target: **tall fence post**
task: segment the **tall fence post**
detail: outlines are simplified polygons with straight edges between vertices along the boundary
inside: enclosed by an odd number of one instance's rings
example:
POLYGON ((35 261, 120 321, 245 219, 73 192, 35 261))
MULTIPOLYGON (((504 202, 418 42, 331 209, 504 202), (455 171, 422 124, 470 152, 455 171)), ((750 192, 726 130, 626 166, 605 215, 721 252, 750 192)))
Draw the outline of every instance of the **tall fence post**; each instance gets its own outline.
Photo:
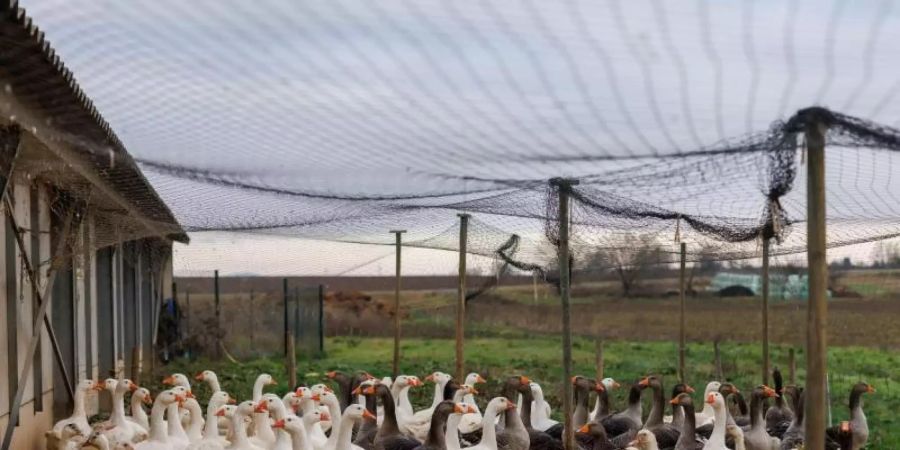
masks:
POLYGON ((396 277, 394 311, 394 338, 392 370, 392 376, 395 380, 400 373, 399 369, 400 363, 401 310, 400 304, 401 282, 401 263, 402 235, 406 230, 391 230, 390 232, 395 234, 396 277))
POLYGON ((561 179, 551 179, 551 184, 558 190, 559 202, 558 211, 559 235, 558 252, 560 276, 560 293, 562 308, 563 347, 563 401, 564 437, 563 442, 565 450, 575 450, 573 422, 573 387, 570 380, 572 375, 572 344, 570 298, 570 259, 569 246, 570 198, 572 186, 578 184, 577 180, 561 179))
POLYGON ((766 235, 763 240, 762 247, 762 322, 762 383, 769 386, 770 359, 769 344, 769 293, 770 289, 769 278, 769 264, 770 240, 766 235))
POLYGON ((686 349, 686 319, 685 315, 686 281, 686 242, 680 242, 680 260, 679 283, 679 306, 680 312, 679 329, 679 375, 681 383, 686 383, 685 365, 686 349))
POLYGON ((456 323, 456 374, 457 380, 464 381, 465 373, 464 348, 465 330, 466 288, 467 233, 468 229, 469 214, 462 213, 458 215, 460 219, 459 252, 458 296, 457 300, 456 323))
POLYGON ((825 134, 828 126, 817 110, 806 110, 799 113, 804 122, 807 153, 807 241, 808 248, 809 294, 807 306, 807 364, 806 381, 805 426, 806 448, 817 449, 825 447, 826 405, 827 342, 826 337, 827 311, 827 293, 826 228, 825 175, 825 134))
POLYGON ((216 329, 216 335, 215 339, 216 343, 216 348, 214 353, 217 360, 221 358, 222 348, 223 344, 221 339, 222 335, 222 327, 220 319, 220 301, 219 278, 219 270, 214 270, 214 305, 216 329))

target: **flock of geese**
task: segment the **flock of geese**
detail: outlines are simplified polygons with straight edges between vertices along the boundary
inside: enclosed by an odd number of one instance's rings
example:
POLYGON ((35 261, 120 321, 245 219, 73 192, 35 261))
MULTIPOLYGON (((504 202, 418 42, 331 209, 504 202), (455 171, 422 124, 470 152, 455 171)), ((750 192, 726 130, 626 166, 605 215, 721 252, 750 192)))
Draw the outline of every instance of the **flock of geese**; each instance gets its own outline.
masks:
MULTIPOLYGON (((351 374, 335 371, 326 374, 331 383, 300 387, 281 396, 263 391, 276 383, 269 374, 258 375, 250 399, 239 403, 222 389, 215 373, 207 370, 194 376, 197 382, 208 384, 212 393, 204 410, 193 394, 189 377, 175 373, 163 381, 172 387, 153 396, 129 380, 81 381, 77 388, 73 415, 55 424, 46 434, 49 450, 99 449, 182 450, 456 450, 562 450, 563 424, 551 419, 551 409, 539 384, 520 374, 503 379, 503 395, 490 399, 481 409, 476 386, 486 381, 474 372, 459 383, 446 373, 436 372, 423 379, 410 375, 378 379, 365 372, 351 374), (85 397, 104 389, 112 394, 113 402, 109 420, 91 425, 85 412, 85 397), (434 383, 433 404, 415 412, 408 392, 426 383, 434 383), (130 396, 130 414, 126 414, 125 397, 130 396), (149 417, 143 405, 151 405, 149 417)), ((573 377, 575 441, 578 450, 700 450, 785 450, 802 448, 804 437, 803 415, 804 395, 801 386, 783 386, 780 372, 774 371, 775 388, 760 385, 749 391, 749 408, 743 393, 731 383, 712 381, 706 386, 699 409, 693 400, 694 389, 685 384, 676 384, 667 398, 661 376, 648 375, 630 385, 626 408, 614 413, 608 392, 623 387, 611 378, 597 381, 581 376, 573 377), (648 391, 653 405, 644 419, 641 398, 648 391)), ((828 449, 859 450, 868 440, 868 428, 860 397, 875 390, 862 381, 851 388, 849 403, 851 419, 827 430, 828 449)))

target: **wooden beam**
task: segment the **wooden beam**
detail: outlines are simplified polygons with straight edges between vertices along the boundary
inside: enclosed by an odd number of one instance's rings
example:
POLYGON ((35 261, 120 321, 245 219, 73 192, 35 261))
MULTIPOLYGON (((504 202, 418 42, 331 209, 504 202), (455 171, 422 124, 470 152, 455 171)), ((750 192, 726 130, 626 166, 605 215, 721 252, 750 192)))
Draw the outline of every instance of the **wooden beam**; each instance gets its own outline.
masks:
POLYGON ((769 280, 769 266, 770 240, 768 237, 764 237, 762 245, 762 305, 762 384, 769 385, 770 358, 769 341, 769 293, 770 289, 769 280))
POLYGON ((392 369, 392 376, 394 380, 400 373, 400 362, 401 312, 400 298, 402 285, 401 267, 402 235, 406 230, 392 230, 391 233, 395 234, 395 250, 396 280, 394 310, 394 339, 392 369))
POLYGON ((828 271, 826 257, 826 212, 825 189, 825 135, 827 128, 823 120, 810 111, 806 115, 805 130, 807 153, 807 242, 808 247, 809 295, 807 306, 807 365, 805 399, 805 426, 806 448, 815 449, 825 448, 825 436, 827 403, 826 394, 827 348, 826 335, 827 313, 827 293, 828 271))
POLYGON ((560 179, 552 179, 551 184, 557 189, 559 198, 558 213, 559 234, 558 253, 560 276, 560 292, 562 311, 563 345, 563 414, 564 424, 563 445, 565 450, 576 450, 573 423, 573 387, 571 382, 572 372, 572 342, 570 296, 570 254, 569 250, 570 198, 572 186, 578 184, 578 180, 560 179))
POLYGON ((685 365, 686 363, 686 328, 685 305, 685 297, 686 281, 685 277, 686 271, 686 242, 680 242, 680 260, 679 283, 679 308, 680 312, 679 329, 679 377, 681 383, 686 383, 685 365))
MULTIPOLYGON (((62 372, 70 399, 74 400, 74 393, 62 360, 61 355, 52 327, 46 314, 50 301, 47 297, 54 283, 58 269, 61 265, 69 231, 74 220, 74 208, 71 208, 64 223, 62 236, 51 258, 43 294, 38 287, 38 282, 27 258, 23 258, 27 274, 32 285, 34 294, 39 304, 39 310, 34 318, 32 333, 25 356, 24 365, 19 379, 24 380, 31 371, 37 346, 41 338, 41 323, 43 322, 47 327, 53 349, 57 359, 57 364, 62 372)), ((26 383, 19 383, 11 408, 2 444, 0 450, 9 450, 12 440, 12 436, 19 418, 26 383)), ((8 193, 4 191, 4 197, 7 215, 14 221, 14 215, 8 193)), ((17 225, 13 222, 13 228, 19 247, 24 251, 24 241, 17 225)))

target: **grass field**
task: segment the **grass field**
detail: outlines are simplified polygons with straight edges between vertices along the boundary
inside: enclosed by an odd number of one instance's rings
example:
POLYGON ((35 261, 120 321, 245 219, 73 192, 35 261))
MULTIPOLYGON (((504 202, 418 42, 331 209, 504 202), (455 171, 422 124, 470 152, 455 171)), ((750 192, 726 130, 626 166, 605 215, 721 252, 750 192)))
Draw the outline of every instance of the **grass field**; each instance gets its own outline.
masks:
MULTIPOLYGON (((848 417, 847 394, 852 384, 861 379, 873 384, 878 391, 863 400, 870 427, 869 449, 900 449, 897 412, 900 407, 900 381, 897 377, 900 356, 897 352, 857 347, 831 347, 829 351, 829 368, 831 387, 832 421, 837 422, 848 417)), ((522 373, 543 384, 548 398, 558 415, 559 402, 558 381, 561 377, 560 344, 558 338, 522 333, 505 337, 475 338, 467 342, 467 368, 485 375, 489 382, 487 386, 479 387, 481 403, 499 394, 499 380, 505 375, 522 373)), ((338 337, 327 340, 327 358, 299 362, 300 381, 309 384, 323 381, 326 370, 367 370, 378 376, 390 374, 392 348, 390 340, 381 338, 356 338, 338 337)), ((677 361, 677 345, 669 342, 606 342, 604 375, 628 382, 648 373, 662 374, 667 387, 674 383, 677 361)), ((161 380, 164 373, 180 372, 191 373, 208 368, 217 371, 224 388, 240 399, 248 398, 256 375, 262 372, 272 373, 279 382, 278 393, 287 390, 283 360, 261 357, 238 365, 227 362, 179 361, 159 369, 152 380, 161 380)), ((403 372, 422 376, 435 370, 453 371, 453 341, 446 339, 410 339, 403 342, 402 350, 403 372)), ((721 347, 724 377, 746 391, 760 382, 758 345, 722 342, 721 347)), ((688 349, 687 378, 701 393, 706 381, 714 378, 713 347, 707 344, 691 344, 688 349)), ((573 354, 576 374, 595 375, 594 342, 578 338, 574 342, 573 354)), ((420 406, 430 404, 432 392, 430 384, 413 393, 413 402, 420 406)), ((773 365, 787 365, 787 347, 775 346, 772 350, 773 365)), ((624 408, 626 390, 614 391, 614 407, 624 408)), ((803 356, 801 352, 797 357, 798 382, 803 382, 803 356)), ((206 387, 197 388, 199 398, 207 399, 206 387)))

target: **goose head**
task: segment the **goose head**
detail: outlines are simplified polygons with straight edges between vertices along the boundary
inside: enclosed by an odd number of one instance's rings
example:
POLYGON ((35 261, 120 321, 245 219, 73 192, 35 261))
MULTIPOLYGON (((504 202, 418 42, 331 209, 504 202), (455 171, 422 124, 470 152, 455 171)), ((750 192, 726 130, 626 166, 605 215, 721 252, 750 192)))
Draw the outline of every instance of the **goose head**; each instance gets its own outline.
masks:
POLYGON ((529 388, 531 392, 534 396, 542 395, 542 389, 540 385, 539 384, 535 382, 531 382, 530 384, 529 382, 529 388))
POLYGON ((707 384, 707 385, 704 392, 704 398, 708 395, 713 392, 718 392, 721 387, 721 383, 718 381, 712 381, 707 384))
POLYGON ((649 450, 658 448, 657 441, 655 435, 651 431, 645 429, 641 429, 637 434, 634 440, 628 444, 642 450, 649 450))
POLYGON ((184 403, 185 398, 180 392, 176 392, 173 388, 162 392, 157 396, 156 401, 157 402, 165 406, 170 405, 174 403, 184 403))
POLYGON ((425 377, 425 381, 431 381, 439 385, 446 385, 452 378, 450 375, 442 372, 437 371, 425 377))
POLYGON ((647 388, 649 387, 655 389, 662 389, 662 381, 660 376, 654 375, 648 375, 639 381, 639 385, 643 388, 647 388))
POLYGON ((492 410, 496 413, 502 412, 507 410, 516 408, 516 404, 505 397, 495 397, 488 403, 487 408, 488 410, 492 410))
POLYGON ((774 389, 765 385, 760 385, 753 389, 752 395, 756 397, 763 398, 775 398, 780 397, 774 389))
POLYGON ((90 379, 84 379, 79 382, 76 386, 76 391, 82 392, 86 394, 89 394, 95 391, 103 389, 102 384, 90 379), (100 389, 97 389, 98 385, 101 386, 100 389))
POLYGON ((859 382, 852 387, 852 392, 860 394, 869 393, 874 393, 876 392, 875 388, 871 385, 865 382, 859 382))
POLYGON ((315 394, 319 394, 320 396, 325 393, 334 392, 331 388, 323 384, 316 384, 312 386, 311 385, 310 390, 315 394))
POLYGON ((204 370, 195 375, 195 380, 203 382, 207 382, 218 381, 218 378, 216 373, 210 370, 204 370))
POLYGON ((305 431, 304 424, 304 419, 296 416, 289 416, 275 421, 272 427, 282 429, 288 432, 289 434, 294 435, 305 431))
POLYGON ((222 417, 229 418, 233 417, 237 409, 237 405, 232 404, 228 404, 221 407, 216 411, 215 415, 218 417, 222 417))
POLYGON ((730 395, 740 393, 740 390, 733 384, 729 382, 721 383, 718 391, 724 396, 726 397, 730 395))
POLYGON ((322 405, 329 406, 335 406, 339 407, 339 402, 336 395, 332 391, 327 391, 319 394, 319 400, 322 405))
POLYGON ((671 398, 673 399, 677 397, 682 393, 686 393, 691 394, 695 392, 694 388, 689 385, 685 383, 678 383, 673 386, 672 394, 671 398))
POLYGON ((220 406, 228 404, 235 404, 236 400, 232 397, 227 392, 223 391, 219 391, 212 394, 210 398, 209 402, 220 406))
POLYGON ((344 417, 355 422, 361 421, 365 419, 372 420, 376 420, 376 416, 374 415, 363 406, 358 404, 349 405, 344 412, 344 417))
POLYGON ((98 390, 104 390, 110 393, 114 393, 116 389, 117 383, 118 385, 118 380, 111 378, 107 378, 98 386, 98 390))
MULTIPOLYGON (((607 434, 604 427, 599 423, 593 422, 589 422, 577 430, 578 433, 585 434, 589 435, 595 438, 595 442, 600 437, 606 438, 607 434)), ((601 441, 605 439, 599 439, 601 441)))
POLYGON ((281 398, 274 394, 268 393, 263 395, 259 402, 258 409, 262 410, 257 412, 270 412, 276 411, 279 407, 283 407, 284 405, 281 398))
POLYGON ((258 375, 256 382, 264 386, 271 385, 276 385, 277 383, 274 378, 270 375, 266 373, 265 373, 258 375))
POLYGON ((128 392, 134 392, 139 388, 136 383, 133 382, 129 379, 124 379, 116 384, 116 391, 121 393, 128 392))
POLYGON ((480 383, 487 383, 486 379, 476 372, 472 372, 467 375, 465 379, 465 383, 463 383, 467 385, 474 386, 480 383))
POLYGON ((259 405, 259 403, 251 400, 247 400, 237 405, 237 407, 234 413, 237 416, 247 417, 252 416, 255 411, 259 405))
POLYGON ((608 377, 601 380, 600 384, 602 384, 607 391, 613 389, 619 388, 622 385, 616 381, 612 378, 608 377))
POLYGON ((693 406, 693 400, 689 393, 684 392, 679 394, 674 398, 670 401, 670 404, 678 406, 693 406))
POLYGON ((137 388, 134 392, 132 399, 133 404, 135 401, 146 404, 152 404, 152 396, 150 392, 147 388, 137 388))
POLYGON ((322 412, 318 410, 314 410, 309 413, 304 413, 302 416, 303 423, 308 427, 310 427, 316 423, 320 422, 322 419, 322 412))
POLYGON ((190 390, 190 383, 188 379, 184 374, 178 373, 174 373, 163 379, 162 382, 164 385, 175 386, 180 386, 190 390))
POLYGON ((299 410, 301 405, 301 400, 297 396, 296 391, 290 391, 282 397, 282 402, 287 411, 291 411, 296 414, 299 410))
POLYGON ((724 398, 722 394, 718 392, 713 392, 705 396, 705 403, 711 405, 713 409, 717 410, 724 410, 726 405, 724 398))
POLYGON ((410 387, 417 387, 423 384, 420 379, 416 376, 403 375, 399 375, 394 381, 393 383, 401 388, 409 386, 410 387))
POLYGON ((186 388, 182 386, 176 386, 170 389, 170 390, 181 398, 179 401, 179 407, 183 406, 186 399, 190 398, 194 398, 194 397, 190 389, 186 388))
POLYGON ((455 402, 453 405, 453 409, 450 414, 461 415, 463 414, 474 413, 476 412, 474 406, 463 402, 455 402))

